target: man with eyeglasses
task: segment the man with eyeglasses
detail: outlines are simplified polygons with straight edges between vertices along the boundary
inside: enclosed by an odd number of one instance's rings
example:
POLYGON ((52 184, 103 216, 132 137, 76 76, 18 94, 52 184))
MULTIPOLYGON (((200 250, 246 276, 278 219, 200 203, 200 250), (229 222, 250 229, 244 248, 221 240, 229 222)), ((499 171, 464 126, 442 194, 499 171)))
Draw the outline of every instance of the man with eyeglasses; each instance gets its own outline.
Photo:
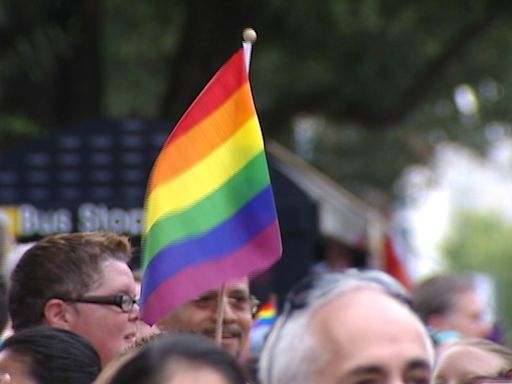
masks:
POLYGON ((103 366, 114 358, 118 353, 132 345, 137 336, 137 325, 139 318, 139 310, 136 298, 136 287, 133 275, 127 263, 131 257, 131 247, 127 238, 110 232, 90 232, 53 235, 42 239, 24 253, 11 275, 8 296, 9 310, 15 332, 37 325, 44 324, 69 330, 79 334, 89 341, 98 350, 103 366))
MULTIPOLYGON (((223 311, 222 334, 221 344, 223 348, 239 359, 248 348, 249 334, 253 319, 253 313, 257 305, 257 300, 250 294, 248 277, 238 280, 228 282, 225 286, 224 296, 222 297, 223 311)), ((217 316, 217 305, 219 298, 219 290, 212 290, 185 304, 168 314, 156 324, 158 330, 166 332, 178 332, 182 331, 202 334, 210 338, 215 339, 217 316)))
POLYGON ((433 346, 425 328, 420 320, 410 307, 406 292, 400 284, 389 276, 379 271, 363 271, 349 270, 343 273, 328 273, 304 282, 289 294, 282 312, 264 346, 259 364, 259 376, 262 384, 332 384, 337 383, 430 384, 433 361, 433 346))

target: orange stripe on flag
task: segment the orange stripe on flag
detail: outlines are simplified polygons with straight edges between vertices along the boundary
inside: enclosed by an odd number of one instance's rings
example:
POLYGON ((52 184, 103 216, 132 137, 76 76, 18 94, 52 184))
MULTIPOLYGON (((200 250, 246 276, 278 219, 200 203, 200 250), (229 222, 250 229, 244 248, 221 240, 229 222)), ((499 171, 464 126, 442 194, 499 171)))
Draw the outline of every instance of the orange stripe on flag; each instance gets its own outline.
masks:
POLYGON ((167 182, 176 177, 199 162, 224 143, 248 121, 252 116, 256 115, 249 84, 247 81, 242 87, 217 110, 198 124, 184 135, 180 136, 175 140, 171 140, 165 147, 159 156, 152 174, 149 191, 153 191, 159 184, 167 182))

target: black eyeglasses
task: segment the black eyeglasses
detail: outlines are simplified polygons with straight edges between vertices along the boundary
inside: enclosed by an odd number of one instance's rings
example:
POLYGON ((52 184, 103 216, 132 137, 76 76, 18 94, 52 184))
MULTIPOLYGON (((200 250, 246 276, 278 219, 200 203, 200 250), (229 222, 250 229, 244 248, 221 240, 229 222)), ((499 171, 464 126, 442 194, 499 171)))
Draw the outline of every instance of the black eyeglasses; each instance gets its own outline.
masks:
POLYGON ((131 312, 136 304, 138 304, 138 300, 131 296, 127 294, 122 293, 120 294, 105 296, 86 296, 74 298, 62 297, 58 297, 58 299, 68 302, 79 303, 87 303, 105 305, 114 305, 121 309, 123 312, 127 313, 131 312))

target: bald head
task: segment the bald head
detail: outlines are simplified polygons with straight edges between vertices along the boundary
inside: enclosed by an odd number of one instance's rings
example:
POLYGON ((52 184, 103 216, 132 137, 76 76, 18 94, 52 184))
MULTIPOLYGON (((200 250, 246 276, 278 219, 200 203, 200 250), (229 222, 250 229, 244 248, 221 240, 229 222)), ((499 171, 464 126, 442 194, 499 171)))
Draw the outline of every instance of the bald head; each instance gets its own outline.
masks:
POLYGON ((318 341, 325 351, 325 359, 317 368, 315 383, 354 382, 370 377, 381 383, 384 378, 394 378, 398 382, 410 382, 412 378, 423 377, 428 381, 433 360, 433 349, 426 331, 421 322, 413 312, 395 299, 378 290, 365 288, 352 291, 333 299, 322 307, 313 315, 311 323, 312 332, 317 335, 318 341))
POLYGON ((278 321, 266 343, 261 357, 259 374, 262 384, 304 384, 314 382, 318 384, 344 382, 369 378, 384 382, 392 377, 396 383, 419 379, 430 380, 433 357, 433 347, 424 325, 409 306, 406 292, 398 282, 382 272, 368 271, 351 271, 321 277, 308 294, 300 293, 289 300, 284 313, 278 321), (302 307, 300 298, 306 296, 302 307))

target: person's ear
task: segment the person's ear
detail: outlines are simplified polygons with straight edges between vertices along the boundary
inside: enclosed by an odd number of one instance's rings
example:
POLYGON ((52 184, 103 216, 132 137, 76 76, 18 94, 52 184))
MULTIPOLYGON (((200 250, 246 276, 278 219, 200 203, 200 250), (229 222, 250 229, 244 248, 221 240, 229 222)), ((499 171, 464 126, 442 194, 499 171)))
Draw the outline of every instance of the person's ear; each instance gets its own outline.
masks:
POLYGON ((45 323, 51 326, 65 329, 69 329, 72 321, 73 317, 72 309, 67 303, 60 299, 53 298, 48 300, 44 308, 44 315, 45 323))

